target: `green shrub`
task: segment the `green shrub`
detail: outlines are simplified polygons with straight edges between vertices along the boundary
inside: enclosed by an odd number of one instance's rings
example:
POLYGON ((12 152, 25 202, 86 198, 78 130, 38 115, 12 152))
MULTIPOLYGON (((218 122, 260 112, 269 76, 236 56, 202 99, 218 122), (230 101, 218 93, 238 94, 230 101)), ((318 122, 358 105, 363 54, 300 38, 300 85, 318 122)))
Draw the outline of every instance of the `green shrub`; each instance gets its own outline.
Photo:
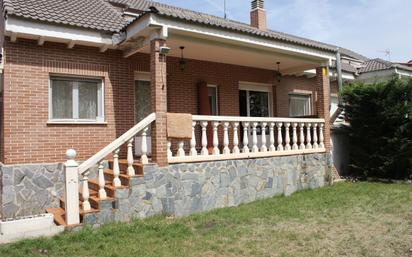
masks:
POLYGON ((344 108, 348 121, 350 125, 347 132, 349 137, 350 147, 350 168, 352 175, 368 177, 373 177, 397 179, 404 179, 409 178, 412 174, 412 80, 406 81, 404 80, 394 79, 388 82, 372 84, 356 83, 344 88, 342 94, 345 104, 344 108))

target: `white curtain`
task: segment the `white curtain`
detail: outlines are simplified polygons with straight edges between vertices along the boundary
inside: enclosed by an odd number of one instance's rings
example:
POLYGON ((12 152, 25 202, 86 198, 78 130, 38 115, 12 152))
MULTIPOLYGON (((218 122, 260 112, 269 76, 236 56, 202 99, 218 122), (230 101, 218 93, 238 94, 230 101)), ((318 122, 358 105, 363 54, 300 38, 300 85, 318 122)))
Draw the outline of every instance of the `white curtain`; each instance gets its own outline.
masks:
POLYGON ((289 104, 289 115, 292 117, 296 117, 307 116, 311 115, 310 99, 310 95, 290 95, 289 104))
POLYGON ((73 107, 72 86, 69 81, 53 80, 52 83, 52 119, 73 119, 73 107))
POLYGON ((79 118, 82 119, 95 119, 98 115, 98 101, 97 97, 98 93, 98 84, 94 82, 80 82, 79 85, 79 118))

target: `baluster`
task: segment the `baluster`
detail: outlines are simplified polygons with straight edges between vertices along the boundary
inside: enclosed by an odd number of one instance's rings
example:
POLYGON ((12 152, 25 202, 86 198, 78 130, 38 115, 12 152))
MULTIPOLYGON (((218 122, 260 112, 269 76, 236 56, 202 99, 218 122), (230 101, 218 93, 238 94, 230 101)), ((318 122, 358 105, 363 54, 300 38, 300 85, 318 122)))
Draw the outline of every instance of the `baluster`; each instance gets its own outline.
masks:
POLYGON ((84 211, 89 211, 91 210, 91 206, 89 200, 90 195, 89 191, 88 180, 89 171, 87 171, 87 172, 83 174, 82 183, 82 196, 83 200, 82 205, 84 211))
POLYGON ((105 184, 104 169, 104 165, 103 161, 99 163, 98 170, 98 176, 99 192, 98 190, 99 198, 102 199, 106 199, 107 197, 107 195, 105 189, 104 190, 105 184))
POLYGON ((269 146, 270 151, 276 151, 276 148, 274 144, 275 144, 274 129, 275 123, 270 123, 269 132, 270 130, 270 148, 269 146))
POLYGON ((307 123, 306 128, 307 126, 307 130, 306 133, 307 131, 306 142, 307 142, 306 145, 306 149, 312 149, 311 138, 311 125, 312 125, 311 123, 307 123))
POLYGON ((304 138, 304 123, 300 123, 299 132, 299 142, 300 140, 299 149, 301 150, 305 149, 304 138))
POLYGON ((240 152, 240 150, 238 146, 239 145, 238 130, 239 122, 234 122, 232 123, 233 129, 233 153, 235 154, 239 154, 240 152))
POLYGON ((192 122, 192 136, 190 144, 191 144, 190 155, 191 156, 197 156, 196 145, 196 141, 195 132, 196 122, 194 122, 196 121, 192 122))
POLYGON ((129 176, 133 176, 135 175, 135 171, 133 166, 134 162, 133 153, 133 143, 134 139, 132 138, 128 141, 127 148, 127 162, 128 166, 127 169, 127 173, 129 176))
POLYGON ((313 148, 315 149, 319 148, 318 140, 317 129, 318 125, 319 124, 315 123, 313 129, 313 139, 314 143, 313 144, 313 148))
POLYGON ((182 157, 186 156, 185 155, 184 146, 184 141, 179 141, 178 143, 178 147, 177 156, 182 157))
POLYGON ((120 149, 116 149, 113 153, 113 172, 114 176, 113 183, 114 187, 119 187, 121 186, 121 182, 119 178, 120 173, 119 162, 119 155, 120 149))
POLYGON ((260 150, 261 148, 261 152, 267 152, 266 137, 266 130, 267 124, 268 123, 265 122, 261 123, 261 142, 262 144, 260 150))
POLYGON ((208 123, 207 121, 203 121, 202 123, 201 121, 202 133, 202 146, 201 155, 202 155, 206 156, 210 154, 209 153, 207 147, 208 144, 207 139, 207 129, 208 123))
POLYGON ((297 125, 298 125, 297 123, 293 123, 292 126, 293 130, 292 137, 293 146, 292 147, 293 150, 297 150, 298 149, 297 140, 297 125))
POLYGON ((250 152, 248 144, 249 144, 248 133, 249 122, 243 122, 243 131, 244 129, 243 138, 243 153, 248 153, 250 152))
POLYGON ((173 156, 173 152, 172 154, 171 148, 172 144, 170 140, 168 140, 167 145, 167 154, 168 158, 174 157, 173 156))
POLYGON ((220 153, 220 151, 218 147, 219 145, 218 130, 219 122, 213 122, 213 155, 219 155, 220 153))
POLYGON ((257 145, 258 141, 257 143, 257 127, 258 123, 257 122, 253 122, 252 125, 252 152, 255 153, 259 151, 259 149, 257 145))
POLYGON ((291 150, 290 139, 290 123, 285 123, 285 150, 291 150))
POLYGON ((231 123, 227 122, 225 122, 223 123, 224 129, 224 134, 223 143, 224 145, 223 154, 230 154, 229 143, 229 137, 228 132, 229 124, 231 123))
POLYGON ((282 127, 283 123, 277 123, 278 133, 278 144, 277 149, 278 151, 282 151, 284 150, 283 143, 282 131, 282 127))
POLYGON ((147 153, 148 149, 147 144, 147 133, 149 129, 149 127, 145 127, 142 133, 141 151, 141 162, 144 166, 144 164, 148 164, 148 160, 147 153))
POLYGON ((320 123, 319 130, 319 140, 320 142, 319 147, 323 149, 325 148, 324 141, 324 137, 323 130, 324 124, 322 123, 320 123))

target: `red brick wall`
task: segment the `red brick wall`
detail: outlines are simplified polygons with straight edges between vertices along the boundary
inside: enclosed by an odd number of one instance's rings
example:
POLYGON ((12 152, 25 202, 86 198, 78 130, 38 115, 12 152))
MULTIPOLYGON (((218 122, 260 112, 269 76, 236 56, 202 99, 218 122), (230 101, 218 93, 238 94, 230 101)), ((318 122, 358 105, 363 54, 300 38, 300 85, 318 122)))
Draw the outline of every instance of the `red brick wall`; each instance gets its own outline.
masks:
MULTIPOLYGON (((34 41, 18 39, 17 43, 5 42, 6 59, 4 73, 4 160, 5 164, 51 162, 59 162, 65 160, 64 152, 70 147, 78 151, 78 160, 83 160, 91 156, 130 128, 134 123, 133 107, 134 95, 133 89, 134 71, 150 71, 150 56, 146 54, 138 54, 125 60, 120 51, 110 50, 101 54, 97 48, 76 46, 72 49, 67 49, 66 45, 46 42, 44 46, 40 46, 34 41), (107 125, 48 125, 48 82, 50 73, 100 77, 104 79, 105 105, 105 117, 107 125)), ((183 112, 197 114, 199 109, 197 83, 202 80, 218 86, 219 115, 239 115, 239 81, 275 84, 272 71, 232 65, 192 60, 188 60, 186 71, 181 71, 178 64, 179 59, 168 57, 167 62, 167 103, 169 112, 183 112)), ((316 80, 283 78, 281 83, 274 92, 279 103, 274 105, 274 110, 283 116, 288 108, 284 106, 284 91, 289 87, 303 85, 311 90, 315 90, 316 80), (287 80, 293 83, 288 86, 287 80)))

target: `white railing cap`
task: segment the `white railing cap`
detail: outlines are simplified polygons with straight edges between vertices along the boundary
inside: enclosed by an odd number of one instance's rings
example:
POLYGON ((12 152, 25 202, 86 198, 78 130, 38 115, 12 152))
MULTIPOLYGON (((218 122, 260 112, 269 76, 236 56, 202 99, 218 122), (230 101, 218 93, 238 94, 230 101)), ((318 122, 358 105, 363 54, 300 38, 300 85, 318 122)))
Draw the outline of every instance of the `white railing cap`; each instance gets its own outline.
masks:
POLYGON ((268 123, 272 122, 276 123, 277 122, 300 123, 325 123, 325 119, 319 118, 293 118, 271 117, 250 117, 228 116, 217 116, 197 115, 193 115, 192 117, 194 121, 215 121, 242 122, 268 122, 268 123))

